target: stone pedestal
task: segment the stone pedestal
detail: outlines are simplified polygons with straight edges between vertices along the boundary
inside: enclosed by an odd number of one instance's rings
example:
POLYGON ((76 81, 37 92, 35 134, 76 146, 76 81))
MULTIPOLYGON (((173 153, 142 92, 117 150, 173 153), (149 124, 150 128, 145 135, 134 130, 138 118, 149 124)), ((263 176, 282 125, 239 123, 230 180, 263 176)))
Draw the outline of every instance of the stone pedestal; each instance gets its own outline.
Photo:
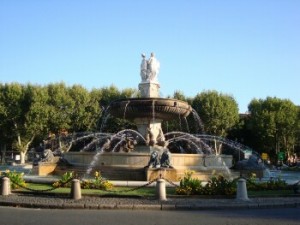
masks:
POLYGON ((34 175, 42 176, 46 176, 52 174, 55 170, 57 166, 57 163, 40 163, 39 165, 35 166, 34 165, 32 171, 34 175))
POLYGON ((177 177, 177 173, 176 169, 172 168, 146 168, 146 177, 148 181, 154 180, 158 178, 161 178, 172 181, 178 181, 179 179, 179 177, 177 177))
POLYGON ((163 132, 162 131, 161 124, 162 120, 153 118, 146 119, 142 118, 138 118, 134 120, 134 122, 136 125, 139 132, 140 133, 145 137, 146 141, 151 141, 151 140, 155 143, 160 140, 163 140, 164 138, 163 132))
POLYGON ((154 98, 159 97, 159 91, 160 85, 158 83, 150 82, 143 82, 139 84, 139 89, 141 93, 141 96, 144 97, 154 98))
MULTIPOLYGON (((145 137, 146 141, 152 141, 151 145, 153 145, 160 141, 164 141, 164 136, 162 131, 161 126, 162 119, 159 119, 155 117, 155 101, 153 101, 152 112, 153 116, 152 117, 148 117, 138 118, 134 119, 134 122, 137 126, 139 132, 145 137)), ((157 81, 153 82, 141 82, 139 85, 139 89, 141 93, 141 97, 146 98, 158 98, 159 96, 159 90, 160 86, 158 82, 157 81)))

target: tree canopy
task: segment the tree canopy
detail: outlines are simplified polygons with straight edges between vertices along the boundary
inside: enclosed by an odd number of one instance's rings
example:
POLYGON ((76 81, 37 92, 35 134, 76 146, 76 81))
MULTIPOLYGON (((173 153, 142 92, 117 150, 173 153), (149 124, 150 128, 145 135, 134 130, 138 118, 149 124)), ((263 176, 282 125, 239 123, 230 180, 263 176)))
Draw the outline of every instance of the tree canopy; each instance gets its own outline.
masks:
POLYGON ((299 130, 299 108, 295 105, 289 100, 285 99, 281 99, 274 97, 268 97, 265 99, 253 99, 249 105, 249 111, 251 116, 249 121, 253 131, 256 138, 262 145, 263 150, 274 155, 281 151, 287 152, 288 155, 292 154, 297 141, 297 137, 299 130))
POLYGON ((205 131, 209 134, 225 137, 230 129, 238 122, 239 116, 238 110, 238 106, 235 100, 232 96, 225 94, 219 93, 216 91, 208 91, 198 94, 194 99, 192 105, 193 107, 198 113, 202 119, 205 126, 205 131))
MULTIPOLYGON (((135 89, 129 89, 120 90, 113 85, 97 89, 88 90, 80 85, 67 86, 63 82, 49 84, 45 86, 28 84, 24 85, 18 83, 0 84, 0 148, 4 144, 20 152, 23 159, 29 148, 48 138, 74 132, 90 131, 116 132, 122 129, 135 129, 135 125, 125 119, 110 117, 106 112, 110 103, 116 99, 138 97, 140 93, 135 89)), ((204 131, 208 134, 225 137, 230 133, 230 138, 246 143, 260 152, 266 152, 275 157, 279 151, 284 151, 289 155, 300 149, 300 107, 293 104, 290 100, 271 97, 264 99, 253 99, 249 105, 249 114, 245 116, 239 116, 237 103, 232 96, 214 91, 205 91, 193 97, 187 97, 178 89, 171 98, 187 101, 193 108, 193 114, 197 112, 204 125, 204 131)), ((203 132, 202 126, 199 131, 199 124, 192 115, 187 118, 179 118, 173 121, 163 122, 162 127, 164 132, 177 131, 184 131, 192 133, 203 132)), ((216 146, 216 153, 220 150, 222 146, 216 146)))

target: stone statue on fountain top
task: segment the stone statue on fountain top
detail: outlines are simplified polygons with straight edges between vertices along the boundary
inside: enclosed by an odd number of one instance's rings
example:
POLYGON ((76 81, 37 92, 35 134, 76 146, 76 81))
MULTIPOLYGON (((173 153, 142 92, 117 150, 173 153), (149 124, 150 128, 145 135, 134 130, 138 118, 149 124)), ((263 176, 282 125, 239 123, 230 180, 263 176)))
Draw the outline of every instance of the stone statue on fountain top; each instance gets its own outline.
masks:
POLYGON ((160 67, 160 63, 159 62, 156 58, 153 52, 151 55, 149 59, 147 60, 145 54, 142 54, 142 61, 140 66, 140 70, 141 82, 139 85, 139 89, 141 93, 141 97, 150 98, 154 97, 159 97, 159 90, 160 86, 158 82, 158 75, 160 67))
POLYGON ((142 60, 140 68, 140 73, 142 82, 147 82, 148 75, 147 74, 147 63, 148 63, 146 59, 146 55, 144 54, 140 55, 142 56, 142 60))
POLYGON ((155 58, 155 54, 153 53, 151 53, 151 55, 149 59, 147 60, 145 54, 142 54, 142 59, 140 71, 142 82, 147 82, 158 83, 158 81, 157 77, 159 72, 160 66, 160 65, 159 61, 155 58))

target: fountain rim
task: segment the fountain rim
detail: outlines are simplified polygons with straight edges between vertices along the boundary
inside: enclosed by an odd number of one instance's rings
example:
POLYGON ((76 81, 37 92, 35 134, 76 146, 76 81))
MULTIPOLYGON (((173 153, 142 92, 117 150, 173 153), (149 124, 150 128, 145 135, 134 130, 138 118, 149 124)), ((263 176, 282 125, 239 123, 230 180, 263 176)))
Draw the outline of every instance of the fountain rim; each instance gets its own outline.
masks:
POLYGON ((142 101, 146 100, 151 101, 155 100, 160 101, 158 100, 165 101, 173 101, 180 102, 186 105, 189 105, 188 102, 182 100, 171 98, 154 97, 137 97, 133 98, 122 98, 114 100, 109 104, 112 104, 116 102, 127 101, 129 101, 134 100, 132 101, 140 100, 144 100, 142 101))
MULTIPOLYGON (((139 98, 123 98, 112 101, 109 106, 110 106, 110 112, 112 112, 112 109, 116 109, 118 106, 118 109, 122 108, 131 107, 135 107, 137 108, 143 106, 152 107, 153 103, 155 107, 161 107, 154 113, 157 113, 158 118, 162 118, 164 120, 168 120, 176 118, 174 117, 178 118, 178 116, 187 117, 192 111, 192 107, 186 101, 170 98, 148 97, 143 97, 139 98), (161 106, 162 107, 167 107, 170 109, 172 108, 173 110, 169 112, 162 110, 161 106)), ((144 115, 142 115, 138 116, 135 111, 135 116, 133 116, 134 118, 139 117, 149 117, 149 112, 151 115, 152 111, 148 111, 148 115, 147 116, 144 110, 143 111, 144 115)), ((117 112, 111 114, 114 115, 118 115, 119 117, 124 114, 117 112)), ((133 119, 130 115, 129 117, 126 111, 127 116, 125 117, 133 119)))

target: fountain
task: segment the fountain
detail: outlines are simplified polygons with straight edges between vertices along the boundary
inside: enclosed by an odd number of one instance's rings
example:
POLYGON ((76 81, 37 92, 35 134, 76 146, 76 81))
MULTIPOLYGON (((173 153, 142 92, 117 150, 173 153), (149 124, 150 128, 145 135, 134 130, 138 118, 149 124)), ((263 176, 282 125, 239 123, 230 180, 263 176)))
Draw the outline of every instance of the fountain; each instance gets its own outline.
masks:
MULTIPOLYGON (((141 65, 141 80, 139 87, 141 98, 120 99, 112 102, 107 109, 104 118, 112 116, 129 120, 136 124, 138 130, 122 130, 115 134, 101 133, 102 132, 80 135, 70 138, 71 142, 76 142, 84 140, 90 140, 88 144, 78 152, 68 152, 63 155, 64 160, 68 164, 54 164, 56 165, 52 172, 57 174, 61 174, 71 170, 79 173, 88 175, 93 171, 101 171, 102 175, 108 179, 113 180, 151 180, 161 176, 173 181, 178 181, 184 174, 186 170, 191 170, 195 171, 195 176, 203 180, 208 180, 212 175, 221 174, 226 177, 232 177, 230 170, 233 164, 231 155, 216 155, 210 146, 209 141, 214 141, 218 140, 237 149, 240 147, 238 144, 218 137, 202 134, 194 135, 180 131, 164 133, 161 125, 163 121, 176 120, 182 120, 191 114, 196 118, 197 122, 201 121, 199 117, 187 102, 175 99, 165 98, 159 98, 159 92, 160 86, 157 77, 159 70, 159 63, 152 52, 150 59, 146 61, 144 53, 141 65), (95 151, 89 151, 92 147, 95 151)), ((37 166, 42 168, 42 163, 37 166)), ((201 130, 204 126, 201 124, 201 130)))

